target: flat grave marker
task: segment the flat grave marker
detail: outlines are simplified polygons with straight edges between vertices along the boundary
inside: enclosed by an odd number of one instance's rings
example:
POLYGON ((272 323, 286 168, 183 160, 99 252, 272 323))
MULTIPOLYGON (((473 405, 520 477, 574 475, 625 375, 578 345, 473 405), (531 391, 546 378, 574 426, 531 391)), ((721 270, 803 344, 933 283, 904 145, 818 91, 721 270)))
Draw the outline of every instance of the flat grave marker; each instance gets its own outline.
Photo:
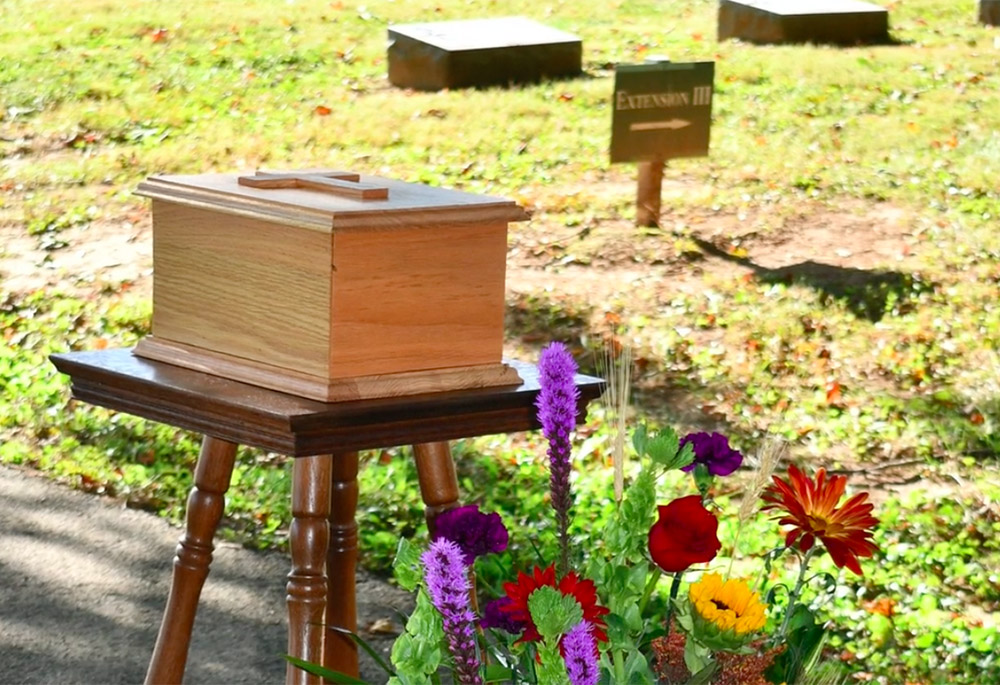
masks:
POLYGON ((979 20, 981 24, 996 26, 1000 26, 1000 0, 980 0, 979 5, 979 20))
POLYGON ((392 85, 429 91, 453 88, 499 86, 575 76, 582 72, 582 42, 579 37, 522 17, 495 18, 397 25, 389 27, 388 76, 392 85))
POLYGON ((847 45, 862 43, 884 43, 889 41, 887 9, 861 0, 720 0, 718 20, 718 40, 736 38, 756 43, 782 44, 787 43, 817 43, 847 45))

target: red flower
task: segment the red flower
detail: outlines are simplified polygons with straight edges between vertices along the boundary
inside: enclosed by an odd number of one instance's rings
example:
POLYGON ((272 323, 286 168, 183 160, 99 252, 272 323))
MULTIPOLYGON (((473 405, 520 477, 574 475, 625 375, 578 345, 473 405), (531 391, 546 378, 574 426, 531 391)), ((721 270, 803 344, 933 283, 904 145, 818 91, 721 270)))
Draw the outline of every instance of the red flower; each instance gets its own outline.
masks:
POLYGON ((555 578, 555 566, 551 565, 544 569, 535 567, 531 576, 519 571, 517 582, 504 583, 504 589, 510 601, 499 608, 512 619, 526 625, 525 631, 517 642, 540 641, 541 636, 531 618, 528 606, 528 598, 538 588, 546 586, 558 589, 562 595, 574 597, 583 610, 583 618, 591 623, 595 640, 599 642, 607 642, 606 625, 601 617, 610 611, 606 608, 597 604, 596 588, 591 580, 579 578, 574 571, 569 573, 557 584, 555 578))
POLYGON ((717 554, 721 546, 717 536, 718 520, 702 505, 700 496, 692 495, 676 499, 668 504, 658 506, 658 520, 649 531, 649 551, 655 563, 668 573, 682 572, 694 564, 711 561, 717 554))
POLYGON ((860 493, 852 497, 839 508, 837 504, 845 492, 846 476, 834 476, 828 482, 825 469, 818 469, 815 481, 811 480, 793 465, 789 467, 789 481, 773 476, 774 483, 761 498, 770 504, 763 509, 781 509, 788 514, 779 517, 779 524, 795 526, 786 535, 786 546, 792 546, 798 539, 798 548, 806 553, 819 538, 839 568, 847 567, 858 575, 863 575, 858 557, 872 557, 877 548, 871 540, 873 527, 878 524, 878 519, 871 515, 874 506, 868 501, 868 493, 860 493))

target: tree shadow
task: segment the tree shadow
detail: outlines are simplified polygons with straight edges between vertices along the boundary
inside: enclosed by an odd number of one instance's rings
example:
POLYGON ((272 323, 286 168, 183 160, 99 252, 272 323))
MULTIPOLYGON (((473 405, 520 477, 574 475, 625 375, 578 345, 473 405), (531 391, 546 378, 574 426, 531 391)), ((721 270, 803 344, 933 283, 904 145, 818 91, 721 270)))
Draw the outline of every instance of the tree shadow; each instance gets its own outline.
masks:
POLYGON ((764 267, 747 258, 731 254, 704 239, 691 237, 704 253, 751 269, 761 282, 786 284, 799 283, 812 288, 820 294, 825 304, 833 300, 842 302, 855 316, 874 322, 880 321, 890 308, 900 313, 907 311, 911 306, 910 301, 914 296, 933 289, 933 285, 922 280, 919 275, 895 271, 869 270, 838 266, 810 260, 779 268, 764 267))

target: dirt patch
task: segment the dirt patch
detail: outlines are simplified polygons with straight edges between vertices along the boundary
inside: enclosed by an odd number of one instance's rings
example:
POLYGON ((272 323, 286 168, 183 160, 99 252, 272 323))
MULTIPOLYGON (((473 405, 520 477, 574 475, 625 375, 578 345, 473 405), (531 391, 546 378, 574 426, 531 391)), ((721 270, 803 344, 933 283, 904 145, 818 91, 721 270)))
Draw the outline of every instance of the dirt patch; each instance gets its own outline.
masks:
POLYGON ((71 227, 53 234, 37 236, 26 235, 22 226, 0 226, 0 244, 4 245, 0 257, 0 275, 4 289, 14 292, 27 292, 42 289, 67 291, 82 295, 117 290, 126 282, 140 295, 151 296, 152 276, 152 249, 151 226, 148 218, 135 223, 124 221, 97 221, 84 225, 71 227))
POLYGON ((847 285, 882 275, 913 270, 918 264, 916 255, 923 231, 911 213, 891 205, 855 206, 838 209, 813 207, 786 217, 763 211, 750 216, 709 212, 687 217, 664 216, 664 229, 641 229, 624 219, 608 220, 582 227, 567 227, 539 220, 526 227, 514 229, 508 260, 507 288, 509 296, 541 295, 583 300, 597 306, 626 305, 630 311, 666 302, 675 294, 702 292, 710 283, 751 274, 778 279, 804 277, 847 285))

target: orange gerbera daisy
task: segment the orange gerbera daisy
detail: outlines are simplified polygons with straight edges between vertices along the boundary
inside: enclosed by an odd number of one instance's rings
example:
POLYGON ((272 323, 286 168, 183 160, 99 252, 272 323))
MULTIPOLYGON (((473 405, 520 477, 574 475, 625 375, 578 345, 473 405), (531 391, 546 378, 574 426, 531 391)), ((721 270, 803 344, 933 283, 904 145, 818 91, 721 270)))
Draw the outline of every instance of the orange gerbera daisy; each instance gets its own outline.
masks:
POLYGON ((872 528, 879 522, 871 513, 874 506, 868 501, 868 493, 859 493, 850 498, 841 506, 836 506, 845 492, 846 476, 833 476, 828 481, 825 469, 819 469, 814 480, 810 479, 792 464, 789 468, 788 481, 773 475, 773 483, 761 498, 770 504, 763 509, 782 509, 786 514, 780 516, 779 524, 794 526, 786 535, 786 546, 791 546, 798 541, 798 548, 803 552, 810 551, 817 537, 829 552, 834 563, 840 568, 846 567, 858 575, 863 575, 858 557, 872 557, 877 548, 872 541, 872 528))

